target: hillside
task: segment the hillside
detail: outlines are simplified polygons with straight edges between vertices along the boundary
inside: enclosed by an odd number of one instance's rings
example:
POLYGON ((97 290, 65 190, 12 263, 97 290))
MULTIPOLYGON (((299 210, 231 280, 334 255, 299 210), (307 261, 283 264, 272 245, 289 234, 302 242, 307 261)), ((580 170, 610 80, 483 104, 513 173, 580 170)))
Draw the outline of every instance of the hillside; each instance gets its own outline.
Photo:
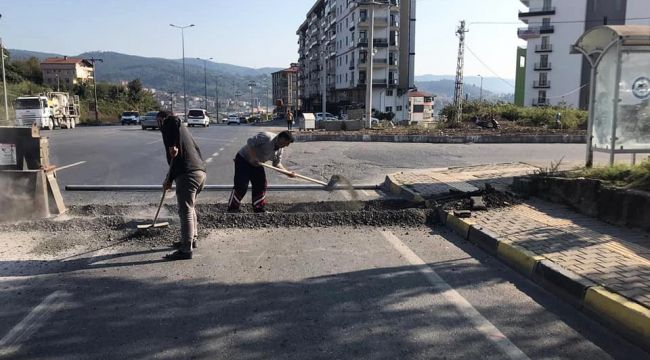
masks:
MULTIPOLYGON (((513 94, 515 81, 514 79, 506 79, 502 80, 495 77, 483 77, 483 89, 496 94, 513 94)), ((455 75, 428 75, 419 75, 415 77, 415 82, 424 82, 446 80, 450 80, 455 83, 455 75)), ((474 85, 480 89, 481 79, 479 76, 465 76, 464 81, 465 85, 474 85)))
MULTIPOLYGON (((92 57, 100 58, 104 61, 97 64, 97 81, 116 83, 139 78, 145 87, 165 91, 172 91, 181 94, 183 90, 182 81, 182 59, 174 59, 153 58, 129 55, 113 52, 89 52, 73 56, 88 58, 92 57)), ((239 66, 208 61, 206 66, 208 82, 208 96, 215 96, 215 81, 219 81, 219 94, 221 98, 233 97, 236 91, 248 94, 248 83, 253 80, 259 85, 258 90, 261 98, 265 91, 261 89, 265 85, 271 87, 271 73, 280 69, 278 68, 268 68, 256 69, 239 66)), ((193 58, 186 58, 186 79, 188 95, 202 96, 205 90, 204 61, 193 58)), ((10 51, 12 58, 19 59, 34 57, 41 59, 63 55, 14 49, 10 51)))

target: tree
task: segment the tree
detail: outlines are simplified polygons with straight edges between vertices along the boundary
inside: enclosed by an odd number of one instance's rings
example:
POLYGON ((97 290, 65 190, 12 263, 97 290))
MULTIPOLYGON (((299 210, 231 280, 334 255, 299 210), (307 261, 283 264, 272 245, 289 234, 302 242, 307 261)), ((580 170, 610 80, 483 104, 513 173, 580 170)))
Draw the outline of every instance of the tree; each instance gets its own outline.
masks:
POLYGON ((140 79, 135 79, 131 81, 127 84, 129 100, 133 103, 139 103, 142 97, 143 87, 141 82, 140 79))

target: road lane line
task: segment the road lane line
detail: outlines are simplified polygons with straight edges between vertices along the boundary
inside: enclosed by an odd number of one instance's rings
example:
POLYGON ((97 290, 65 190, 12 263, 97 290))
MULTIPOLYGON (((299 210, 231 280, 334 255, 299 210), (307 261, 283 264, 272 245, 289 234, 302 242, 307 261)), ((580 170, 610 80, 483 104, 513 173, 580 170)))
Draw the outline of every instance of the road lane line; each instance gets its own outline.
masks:
POLYGON ((225 149, 223 147, 219 149, 219 151, 223 151, 225 149))
POLYGON ((158 140, 146 143, 144 144, 146 145, 150 145, 160 142, 162 142, 162 139, 158 139, 158 140))
POLYGON ((208 158, 206 161, 206 163, 211 163, 213 160, 213 158, 208 158))
POLYGON ((62 170, 76 166, 81 165, 87 162, 85 161, 82 161, 75 163, 60 167, 57 167, 56 170, 58 171, 62 170))
POLYGON ((215 157, 219 155, 219 154, 220 153, 216 152, 211 155, 214 157, 215 157))
POLYGON ((496 345, 509 359, 530 360, 528 356, 524 353, 491 323, 484 317, 464 298, 437 274, 432 267, 428 266, 425 262, 395 235, 390 231, 380 231, 383 237, 412 265, 417 266, 420 273, 424 276, 437 292, 438 292, 457 309, 457 311, 467 318, 473 325, 475 329, 482 333, 485 337, 496 345))
POLYGON ((71 294, 65 291, 59 290, 49 295, 37 306, 19 323, 10 330, 0 341, 0 356, 5 356, 18 350, 23 342, 27 341, 55 312, 61 309, 71 294))

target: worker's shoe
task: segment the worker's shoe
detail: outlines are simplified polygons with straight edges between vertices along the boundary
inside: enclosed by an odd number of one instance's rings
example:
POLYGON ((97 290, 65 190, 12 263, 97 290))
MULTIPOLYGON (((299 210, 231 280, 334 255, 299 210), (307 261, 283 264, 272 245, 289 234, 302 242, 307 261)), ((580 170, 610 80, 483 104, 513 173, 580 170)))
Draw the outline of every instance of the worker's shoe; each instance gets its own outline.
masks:
POLYGON ((183 252, 179 250, 176 251, 168 254, 163 257, 163 259, 170 261, 181 260, 187 260, 192 259, 194 253, 190 252, 183 252))
MULTIPOLYGON (((172 243, 172 247, 178 249, 180 248, 182 243, 179 241, 172 243)), ((198 248, 197 240, 194 240, 192 243, 192 248, 198 248)))

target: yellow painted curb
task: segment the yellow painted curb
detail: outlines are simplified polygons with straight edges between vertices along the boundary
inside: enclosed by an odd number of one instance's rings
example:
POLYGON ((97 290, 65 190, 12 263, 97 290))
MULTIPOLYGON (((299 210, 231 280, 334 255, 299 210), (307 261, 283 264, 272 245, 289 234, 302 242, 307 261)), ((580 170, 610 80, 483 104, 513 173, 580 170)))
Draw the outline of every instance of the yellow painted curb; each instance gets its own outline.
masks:
POLYGON ((497 255, 516 269, 527 276, 531 276, 537 263, 545 258, 512 243, 506 242, 499 242, 497 249, 497 255))
POLYGON ((453 231, 457 233, 465 239, 468 239, 469 230, 472 223, 456 216, 449 212, 446 222, 446 226, 450 227, 453 231))
POLYGON ((644 343, 650 343, 650 309, 647 308, 620 295, 611 292, 601 287, 592 287, 587 290, 584 301, 584 306, 593 312, 601 315, 639 336, 644 343))

